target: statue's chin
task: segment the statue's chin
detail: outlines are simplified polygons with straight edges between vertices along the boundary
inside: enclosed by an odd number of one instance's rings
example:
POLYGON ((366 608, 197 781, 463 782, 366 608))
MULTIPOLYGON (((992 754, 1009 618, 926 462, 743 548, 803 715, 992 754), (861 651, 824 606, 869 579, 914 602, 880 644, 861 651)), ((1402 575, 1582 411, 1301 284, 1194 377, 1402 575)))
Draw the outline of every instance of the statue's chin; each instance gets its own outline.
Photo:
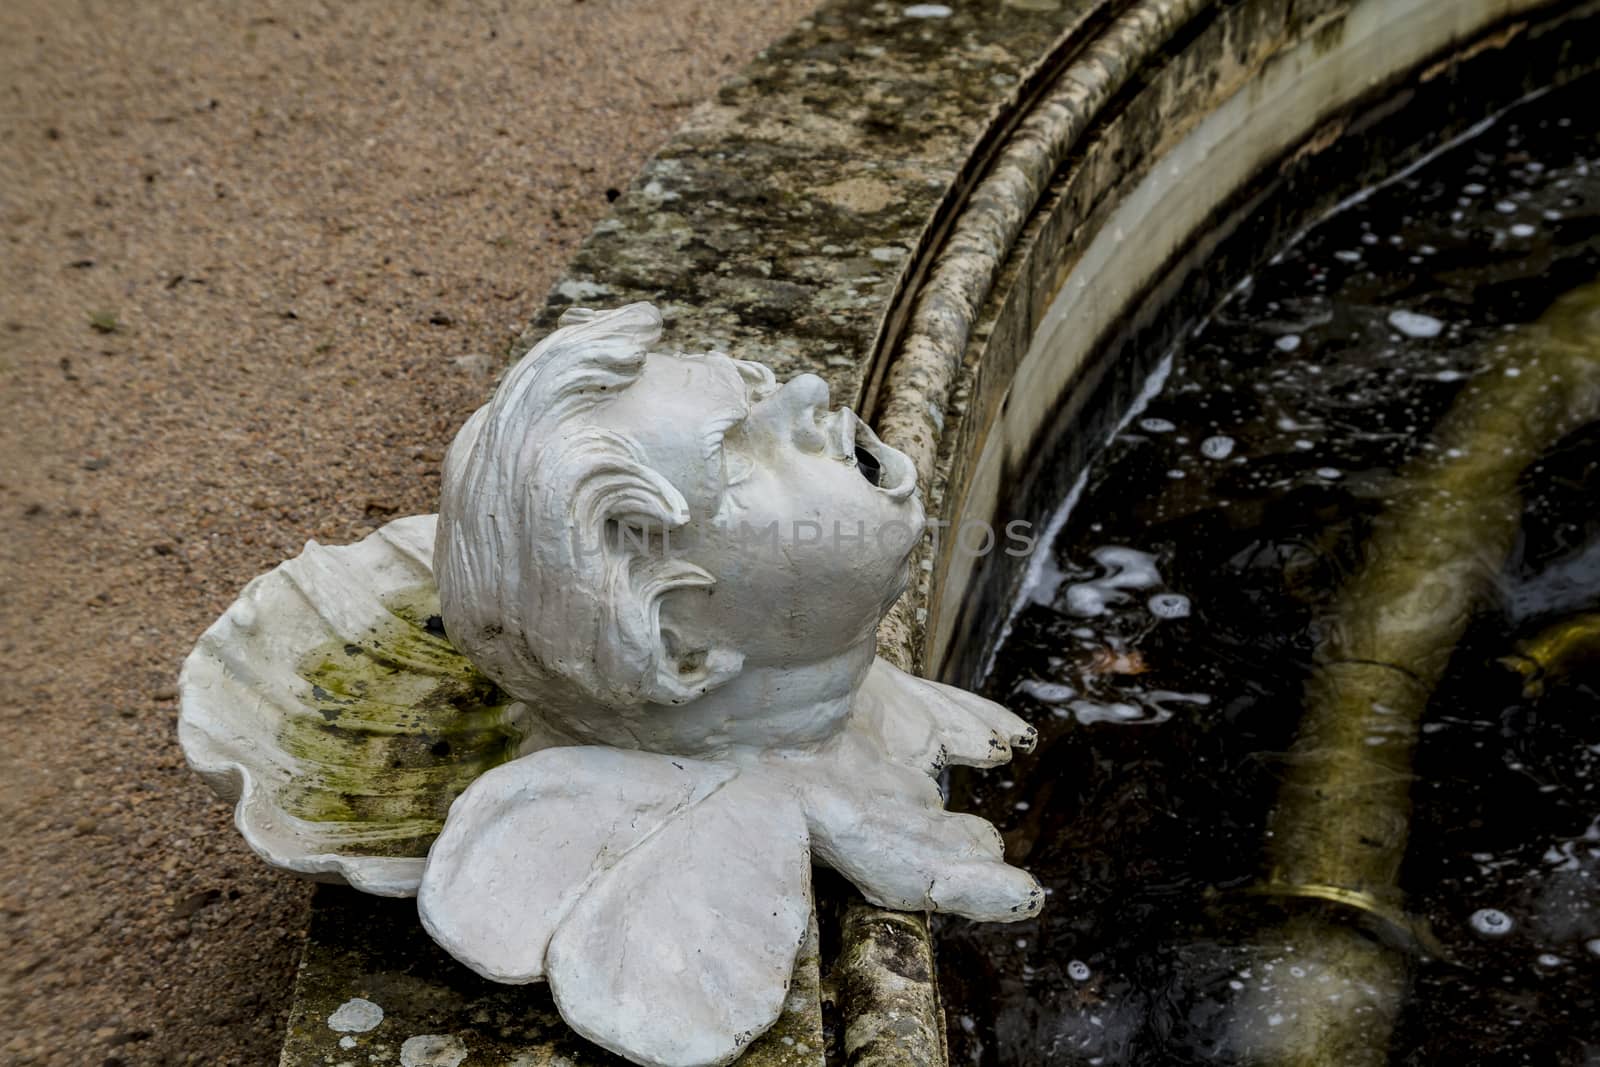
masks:
POLYGON ((523 749, 523 753, 557 745, 597 745, 696 758, 720 758, 735 752, 811 751, 839 734, 847 725, 856 691, 875 652, 870 637, 857 648, 807 665, 774 667, 752 666, 725 686, 681 705, 649 703, 627 708, 582 708, 554 709, 536 698, 525 701, 550 728, 548 737, 537 739, 523 749), (780 703, 771 701, 771 678, 780 674, 790 699, 780 703))

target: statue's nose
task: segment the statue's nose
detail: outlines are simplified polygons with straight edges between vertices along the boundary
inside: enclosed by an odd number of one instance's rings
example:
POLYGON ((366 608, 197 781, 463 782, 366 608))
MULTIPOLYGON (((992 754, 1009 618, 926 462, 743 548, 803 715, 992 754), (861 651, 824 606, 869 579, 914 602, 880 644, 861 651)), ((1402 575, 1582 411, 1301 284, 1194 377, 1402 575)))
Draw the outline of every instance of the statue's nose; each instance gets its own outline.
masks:
POLYGON ((822 452, 826 446, 826 439, 818 424, 818 410, 826 410, 830 397, 829 387, 821 378, 813 374, 802 374, 792 379, 761 403, 752 414, 751 421, 778 440, 788 437, 796 447, 809 452, 822 452))

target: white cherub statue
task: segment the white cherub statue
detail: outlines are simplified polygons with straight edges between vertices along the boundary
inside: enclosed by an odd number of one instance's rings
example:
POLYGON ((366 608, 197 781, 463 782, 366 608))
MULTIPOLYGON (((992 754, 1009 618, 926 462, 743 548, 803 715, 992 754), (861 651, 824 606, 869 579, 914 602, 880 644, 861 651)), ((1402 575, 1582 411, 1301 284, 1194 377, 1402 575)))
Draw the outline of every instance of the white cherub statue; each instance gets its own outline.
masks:
POLYGON ((354 547, 308 550, 252 584, 198 645, 184 669, 181 735, 190 763, 237 805, 236 822, 258 852, 277 865, 392 895, 416 893, 423 925, 455 958, 496 982, 548 981, 561 1015, 583 1036, 642 1065, 726 1064, 778 1018, 810 917, 810 863, 834 867, 875 904, 1008 922, 1037 914, 1043 895, 1030 875, 1005 863, 999 833, 982 818, 945 812, 934 777, 947 762, 992 767, 1033 744, 1034 730, 996 703, 901 672, 875 656, 875 626, 903 589, 924 522, 913 465, 846 410, 828 411, 828 386, 810 374, 778 386, 766 366, 725 356, 651 353, 662 323, 649 304, 575 312, 506 374, 493 399, 465 424, 446 458, 440 515, 399 520, 354 547))

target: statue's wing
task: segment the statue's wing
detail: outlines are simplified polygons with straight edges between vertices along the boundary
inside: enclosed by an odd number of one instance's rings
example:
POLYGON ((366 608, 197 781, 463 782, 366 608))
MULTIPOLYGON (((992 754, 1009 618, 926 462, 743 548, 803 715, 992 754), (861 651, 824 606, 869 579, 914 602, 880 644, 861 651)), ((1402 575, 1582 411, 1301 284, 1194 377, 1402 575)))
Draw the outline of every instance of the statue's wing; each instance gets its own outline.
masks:
POLYGON ((419 911, 430 934, 454 956, 488 978, 506 983, 547 979, 562 1017, 581 1035, 638 1063, 665 1064, 726 1064, 779 1017, 811 913, 809 844, 804 816, 792 793, 727 764, 597 747, 548 749, 489 771, 459 798, 431 852, 419 896, 419 911))
POLYGON ((878 657, 870 669, 853 707, 853 719, 880 740, 886 755, 898 762, 936 775, 947 763, 990 768, 1010 761, 1013 750, 1031 751, 1038 737, 1033 727, 1000 705, 970 692, 907 674, 878 657))
POLYGON ((250 582, 232 606, 204 633, 185 663, 180 681, 179 739, 189 764, 235 809, 235 822, 251 848, 274 866, 383 895, 406 896, 415 892, 426 852, 454 798, 481 772, 528 750, 533 724, 524 705, 511 703, 446 640, 440 627, 432 567, 435 516, 399 518, 353 545, 327 547, 309 541, 301 554, 250 582))

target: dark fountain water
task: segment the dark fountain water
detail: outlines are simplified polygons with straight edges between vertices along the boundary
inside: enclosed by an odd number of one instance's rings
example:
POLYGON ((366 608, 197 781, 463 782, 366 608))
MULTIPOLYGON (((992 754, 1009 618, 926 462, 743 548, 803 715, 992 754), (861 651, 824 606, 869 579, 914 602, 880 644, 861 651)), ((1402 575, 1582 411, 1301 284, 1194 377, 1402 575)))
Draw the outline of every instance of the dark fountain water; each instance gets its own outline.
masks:
MULTIPOLYGON (((1254 893, 1272 862, 1271 814, 1284 792, 1320 646, 1339 625, 1340 597, 1410 467, 1429 460, 1445 415, 1470 387, 1554 373, 1525 340, 1557 298, 1600 277, 1600 89, 1594 78, 1527 102, 1414 172, 1347 203, 1274 257, 1176 350, 1139 411, 1097 459, 1028 586, 986 687, 1041 728, 1040 749, 1002 771, 955 775, 956 807, 985 814, 1003 829, 1012 859, 1037 874, 1051 895, 1039 920, 1012 926, 940 923, 937 943, 954 1064, 1342 1063, 1260 1035, 1303 1025, 1294 1004, 1273 1010, 1275 987, 1321 981, 1334 1002, 1347 995, 1371 1015, 1370 1040, 1392 1064, 1599 1064, 1600 1060, 1600 409, 1537 451, 1508 499, 1518 515, 1508 556, 1474 560, 1483 588, 1421 715, 1401 832, 1403 914, 1349 901, 1277 900, 1254 893), (1353 988, 1265 934, 1293 919, 1352 931, 1403 960, 1395 989, 1353 988)), ((1600 305, 1579 318, 1600 333, 1600 305)))

